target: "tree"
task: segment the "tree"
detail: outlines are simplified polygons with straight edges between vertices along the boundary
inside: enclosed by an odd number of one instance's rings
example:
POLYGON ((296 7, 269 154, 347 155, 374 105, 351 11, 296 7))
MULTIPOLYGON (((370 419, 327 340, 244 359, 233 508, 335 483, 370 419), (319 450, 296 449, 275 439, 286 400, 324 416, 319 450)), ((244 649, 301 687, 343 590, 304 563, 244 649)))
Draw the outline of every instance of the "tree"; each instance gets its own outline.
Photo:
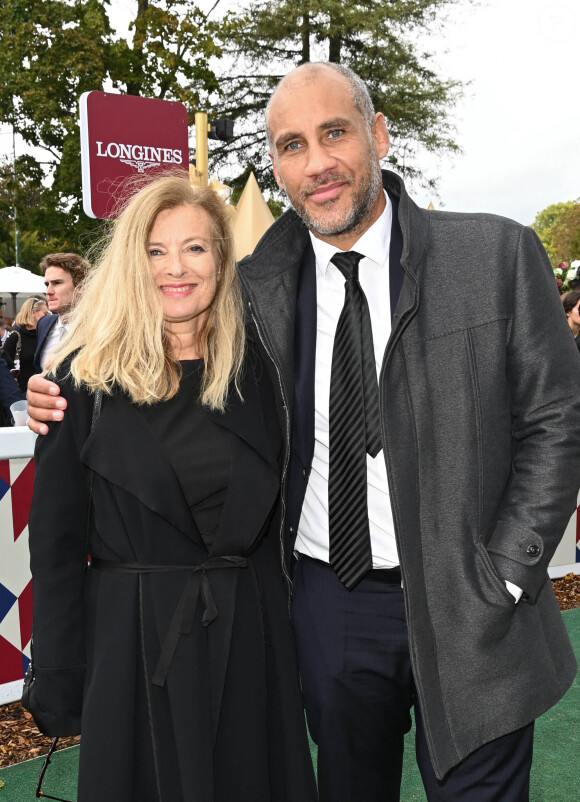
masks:
MULTIPOLYGON (((211 156, 215 165, 227 164, 234 170, 233 159, 255 164, 257 177, 274 187, 266 154, 263 114, 272 90, 280 79, 291 67, 314 60, 327 60, 349 66, 365 81, 377 109, 385 112, 395 146, 388 162, 408 177, 420 176, 415 161, 419 146, 431 151, 458 151, 448 113, 457 99, 460 88, 459 82, 440 79, 430 66, 432 54, 420 51, 417 43, 418 35, 441 27, 441 12, 456 0, 370 0, 345 3, 341 0, 265 0, 251 3, 246 11, 226 16, 221 32, 225 52, 232 57, 232 66, 220 79, 221 92, 216 113, 241 121, 235 143, 213 147, 211 156)), ((434 182, 422 176, 423 183, 433 186, 434 182)))
MULTIPOLYGON (((50 217, 50 209, 44 196, 47 191, 42 182, 43 176, 41 168, 31 156, 22 156, 14 164, 6 162, 0 163, 0 266, 15 264, 15 229, 17 223, 20 230, 20 265, 34 272, 38 272, 38 265, 42 257, 48 252, 61 249, 61 242, 52 235, 53 230, 50 217)), ((65 247, 69 248, 69 243, 64 242, 65 247)))
POLYGON ((554 234, 552 246, 556 254, 566 254, 563 258, 568 261, 574 261, 580 258, 580 201, 577 201, 563 214, 561 222, 554 234))
POLYGON ((337 0, 260 0, 245 4, 245 8, 214 22, 190 0, 137 0, 129 36, 116 38, 109 21, 110 0, 0 0, 2 23, 0 31, 0 122, 11 124, 27 145, 45 153, 34 162, 41 171, 42 190, 34 202, 40 203, 37 228, 26 229, 30 215, 22 215, 21 234, 46 231, 64 247, 79 249, 100 230, 100 224, 82 214, 78 102, 83 91, 113 87, 123 92, 183 101, 192 115, 198 109, 211 109, 212 116, 229 116, 237 120, 236 141, 210 147, 211 168, 230 172, 234 185, 247 164, 252 164, 260 184, 276 189, 267 160, 262 121, 266 103, 277 81, 294 65, 318 58, 348 64, 367 82, 378 110, 386 110, 395 146, 388 162, 408 176, 418 176, 415 158, 418 146, 433 151, 457 151, 447 113, 458 96, 459 83, 440 79, 431 68, 431 56, 416 44, 418 34, 440 28, 444 8, 460 0, 369 0, 347 3, 337 0))
POLYGON ((200 102, 200 92, 214 92, 218 85, 216 76, 208 66, 211 57, 220 53, 214 39, 215 25, 189 0, 168 0, 161 2, 137 1, 132 40, 114 38, 108 15, 109 0, 0 0, 2 27, 0 31, 0 70, 4 79, 0 89, 0 121, 11 124, 27 145, 42 149, 47 156, 36 163, 42 166, 46 190, 42 194, 42 201, 51 218, 49 231, 63 243, 78 250, 84 237, 98 231, 100 224, 81 213, 81 190, 80 141, 78 126, 78 101, 83 92, 110 86, 127 92, 184 101, 193 114, 200 102))
POLYGON ((537 214, 532 227, 540 238, 554 267, 564 261, 569 263, 574 260, 580 259, 580 198, 576 201, 570 201, 552 204, 537 214))

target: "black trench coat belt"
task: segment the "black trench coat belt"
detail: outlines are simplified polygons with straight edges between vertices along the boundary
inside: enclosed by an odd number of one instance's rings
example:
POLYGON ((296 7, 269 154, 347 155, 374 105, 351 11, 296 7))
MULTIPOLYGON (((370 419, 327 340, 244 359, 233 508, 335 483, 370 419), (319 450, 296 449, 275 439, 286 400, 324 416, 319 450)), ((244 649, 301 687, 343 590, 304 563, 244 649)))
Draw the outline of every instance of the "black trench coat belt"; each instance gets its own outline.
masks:
POLYGON ((211 592, 211 588, 207 572, 213 569, 236 568, 246 568, 248 564, 247 558, 238 556, 215 556, 198 565, 157 565, 128 562, 119 562, 95 558, 91 559, 91 568, 103 571, 137 574, 182 571, 191 573, 179 601, 166 635, 152 679, 152 683, 160 687, 165 685, 166 677, 181 635, 190 633, 193 625, 193 620, 200 592, 204 607, 202 625, 207 626, 217 618, 217 609, 211 592))

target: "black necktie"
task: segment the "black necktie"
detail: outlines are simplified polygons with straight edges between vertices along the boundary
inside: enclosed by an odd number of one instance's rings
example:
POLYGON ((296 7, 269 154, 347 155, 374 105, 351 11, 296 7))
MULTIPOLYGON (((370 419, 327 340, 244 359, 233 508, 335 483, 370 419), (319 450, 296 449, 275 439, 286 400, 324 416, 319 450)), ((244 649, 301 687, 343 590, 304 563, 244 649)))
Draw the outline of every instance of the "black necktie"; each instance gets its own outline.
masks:
POLYGON ((358 265, 363 256, 353 251, 336 253, 331 260, 345 277, 345 303, 338 322, 333 346, 329 417, 329 519, 330 545, 329 560, 338 577, 350 591, 372 566, 372 558, 368 518, 366 452, 374 458, 382 448, 381 440, 378 389, 370 317, 366 298, 358 280, 358 265))

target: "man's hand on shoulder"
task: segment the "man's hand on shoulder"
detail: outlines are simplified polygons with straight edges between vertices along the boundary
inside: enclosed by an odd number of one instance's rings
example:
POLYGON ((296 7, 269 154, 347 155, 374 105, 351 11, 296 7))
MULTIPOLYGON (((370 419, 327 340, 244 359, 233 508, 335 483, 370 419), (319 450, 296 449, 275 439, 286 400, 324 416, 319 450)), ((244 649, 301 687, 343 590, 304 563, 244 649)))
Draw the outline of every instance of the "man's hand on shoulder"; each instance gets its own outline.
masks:
POLYGON ((65 399, 60 397, 60 389, 57 384, 46 379, 38 373, 29 379, 27 391, 28 411, 29 417, 28 426, 35 433, 44 435, 48 433, 48 427, 45 422, 52 421, 59 421, 63 419, 67 403, 65 399))

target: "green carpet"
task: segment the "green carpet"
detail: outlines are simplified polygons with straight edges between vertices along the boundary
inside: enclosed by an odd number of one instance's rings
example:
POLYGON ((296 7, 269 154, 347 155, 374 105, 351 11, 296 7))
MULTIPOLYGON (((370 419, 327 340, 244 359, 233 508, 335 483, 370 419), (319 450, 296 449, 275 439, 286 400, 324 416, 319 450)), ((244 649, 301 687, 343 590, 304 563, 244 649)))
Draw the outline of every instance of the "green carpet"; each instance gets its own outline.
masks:
MULTIPOLYGON (((580 775, 580 675, 560 702, 537 721, 535 729, 534 760, 532 771, 530 802, 571 802, 579 797, 580 775)), ((0 802, 33 802, 36 783, 44 758, 37 758, 0 770, 0 781, 5 784, 0 789, 0 802)), ((46 792, 75 802, 76 796, 76 779, 79 746, 57 752, 53 757, 42 788, 46 792)), ((414 727, 406 738, 406 745, 401 796, 402 802, 427 802, 414 757, 414 727)), ((562 612, 577 658, 580 664, 580 608, 562 612)), ((316 761, 316 747, 312 745, 313 760, 316 761)))
MULTIPOLYGON (((56 752, 52 758, 43 782, 42 789, 44 793, 61 797, 72 802, 76 799, 76 792, 78 765, 79 747, 76 746, 56 752)), ((0 781, 4 782, 4 786, 0 788, 0 802, 34 802, 36 785, 44 759, 40 757, 5 768, 0 770, 0 781)))
MULTIPOLYGON (((534 757, 531 776, 530 802, 572 802, 580 796, 580 676, 578 674, 573 685, 558 704, 535 722, 534 757)), ((402 802, 425 802, 426 798, 415 761, 413 728, 406 739, 401 797, 402 802)), ((577 660, 580 665, 580 608, 562 612, 574 648, 577 660)))

